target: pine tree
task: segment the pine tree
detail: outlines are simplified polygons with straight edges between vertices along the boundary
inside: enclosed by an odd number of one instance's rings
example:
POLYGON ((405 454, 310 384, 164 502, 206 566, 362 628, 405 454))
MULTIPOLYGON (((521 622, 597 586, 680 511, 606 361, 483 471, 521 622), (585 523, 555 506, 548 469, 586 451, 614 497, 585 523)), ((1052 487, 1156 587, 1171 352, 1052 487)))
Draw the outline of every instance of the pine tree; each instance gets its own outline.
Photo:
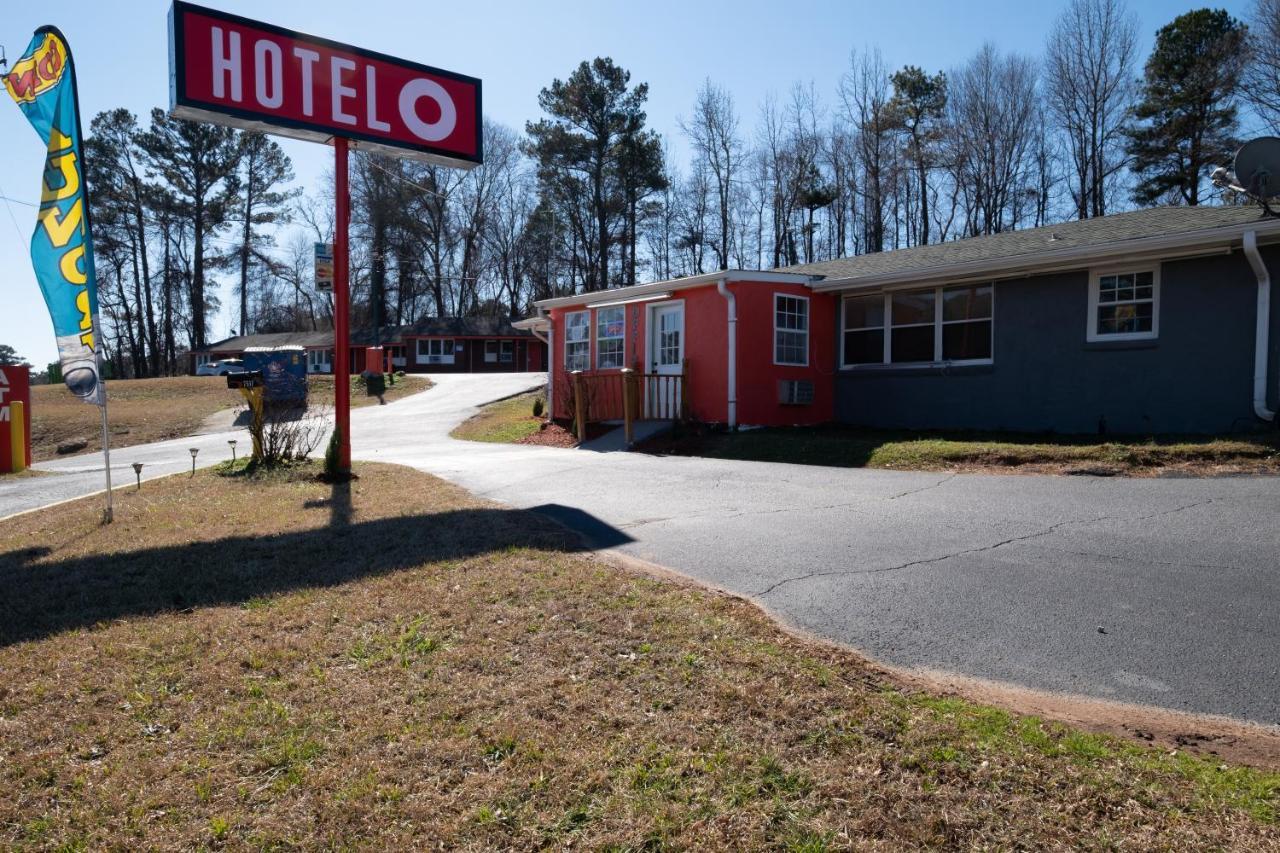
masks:
POLYGON ((1245 59, 1246 27, 1223 10, 1200 9, 1181 15, 1157 32, 1156 45, 1146 64, 1143 91, 1134 116, 1141 123, 1130 131, 1128 149, 1138 181, 1134 190, 1134 200, 1143 206, 1175 200, 1192 206, 1201 202, 1200 188, 1209 168, 1227 162, 1238 142, 1236 94, 1245 59))
POLYGON ((214 301, 206 291, 207 240, 226 224, 234 200, 227 184, 237 170, 240 152, 234 130, 206 123, 171 118, 160 108, 152 110, 150 129, 139 137, 139 145, 147 155, 151 170, 170 190, 179 214, 190 222, 193 237, 192 274, 190 284, 191 346, 199 349, 207 344, 206 309, 214 301))
POLYGON ((242 334, 248 334, 251 328, 249 305, 250 269, 254 261, 271 267, 271 259, 261 250, 270 240, 256 229, 260 226, 272 226, 288 221, 288 203, 297 196, 297 191, 283 191, 277 188, 292 181, 294 176, 290 160, 278 143, 260 132, 245 132, 238 139, 240 169, 229 178, 228 189, 234 195, 241 222, 240 244, 238 248, 240 329, 242 334))

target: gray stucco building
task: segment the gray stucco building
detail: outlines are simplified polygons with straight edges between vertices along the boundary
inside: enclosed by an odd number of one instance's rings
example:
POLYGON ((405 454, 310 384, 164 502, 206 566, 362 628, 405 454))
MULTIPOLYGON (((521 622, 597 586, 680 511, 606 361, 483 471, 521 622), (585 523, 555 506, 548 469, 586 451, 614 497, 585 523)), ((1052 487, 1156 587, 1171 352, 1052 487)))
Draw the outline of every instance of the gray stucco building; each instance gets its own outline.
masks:
POLYGON ((1209 433, 1273 428, 1280 399, 1280 298, 1270 298, 1270 276, 1280 271, 1280 222, 1251 207, 1167 207, 789 268, 815 277, 812 290, 837 297, 836 420, 874 427, 961 428, 1070 433, 1209 433))

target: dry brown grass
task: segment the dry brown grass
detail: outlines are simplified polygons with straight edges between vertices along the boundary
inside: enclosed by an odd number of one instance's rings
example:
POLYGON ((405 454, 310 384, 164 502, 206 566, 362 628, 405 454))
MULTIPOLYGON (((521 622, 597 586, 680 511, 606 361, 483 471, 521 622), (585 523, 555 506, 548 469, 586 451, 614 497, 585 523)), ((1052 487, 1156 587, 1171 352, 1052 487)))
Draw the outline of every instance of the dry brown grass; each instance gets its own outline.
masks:
POLYGON ((209 472, 157 481, 118 496, 116 525, 98 528, 96 504, 79 502, 0 524, 0 765, 0 848, 232 848, 505 849, 891 849, 916 848, 1278 849, 1278 775, 1141 747, 895 685, 857 656, 790 636, 745 601, 620 570, 574 551, 575 541, 536 516, 481 503, 442 481, 401 468, 365 465, 347 488, 320 485, 311 466, 253 479, 209 472))
MULTIPOLYGON (((181 437, 195 432, 210 414, 236 405, 238 394, 227 389, 225 379, 220 377, 172 377, 153 379, 108 381, 108 406, 113 446, 126 446, 181 437)), ((88 442, 85 452, 99 448, 101 422, 98 408, 81 402, 60 383, 32 387, 32 452, 36 461, 56 458, 56 447, 63 442, 79 440, 88 442)))
MULTIPOLYGON (((223 410, 242 407, 245 403, 239 392, 227 389, 225 377, 170 377, 157 379, 113 380, 108 382, 108 405, 112 445, 122 447, 182 437, 197 432, 207 417, 223 410)), ((82 403, 60 384, 32 387, 32 448, 34 462, 57 458, 57 445, 74 440, 87 441, 84 453, 98 449, 101 435, 100 415, 97 408, 82 403)), ((332 376, 311 376, 309 380, 312 404, 332 406, 334 393, 332 376)), ((431 387, 427 377, 412 376, 390 388, 384 398, 389 402, 431 387)), ((378 404, 377 398, 367 397, 362 386, 353 384, 352 403, 354 407, 378 404)))

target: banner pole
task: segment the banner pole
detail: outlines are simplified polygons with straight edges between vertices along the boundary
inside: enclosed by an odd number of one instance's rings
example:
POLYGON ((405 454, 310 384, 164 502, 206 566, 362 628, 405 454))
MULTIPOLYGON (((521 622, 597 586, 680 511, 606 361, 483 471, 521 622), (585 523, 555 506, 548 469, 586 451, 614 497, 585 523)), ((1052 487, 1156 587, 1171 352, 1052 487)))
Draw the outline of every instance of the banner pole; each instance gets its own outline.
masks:
POLYGON ((349 225, 350 221, 348 163, 348 139, 334 136, 335 160, 335 197, 336 207, 334 249, 334 316, 335 358, 334 371, 335 393, 335 425, 339 439, 339 468, 345 473, 351 470, 350 420, 349 306, 349 225))
POLYGON ((103 516, 103 524, 109 524, 113 523, 113 500, 110 463, 108 418, 105 387, 104 386, 102 406, 100 406, 102 423, 102 448, 103 452, 106 487, 106 503, 103 516))

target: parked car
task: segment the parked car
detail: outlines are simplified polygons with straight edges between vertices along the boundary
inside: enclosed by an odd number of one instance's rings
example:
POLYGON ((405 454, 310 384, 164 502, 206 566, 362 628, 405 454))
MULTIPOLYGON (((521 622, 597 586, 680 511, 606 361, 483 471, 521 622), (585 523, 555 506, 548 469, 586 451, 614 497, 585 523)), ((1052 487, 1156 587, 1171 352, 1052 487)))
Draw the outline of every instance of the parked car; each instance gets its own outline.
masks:
POLYGON ((242 360, 237 358, 230 358, 217 361, 209 361, 197 367, 196 376, 224 376, 230 373, 243 372, 245 368, 242 360))

